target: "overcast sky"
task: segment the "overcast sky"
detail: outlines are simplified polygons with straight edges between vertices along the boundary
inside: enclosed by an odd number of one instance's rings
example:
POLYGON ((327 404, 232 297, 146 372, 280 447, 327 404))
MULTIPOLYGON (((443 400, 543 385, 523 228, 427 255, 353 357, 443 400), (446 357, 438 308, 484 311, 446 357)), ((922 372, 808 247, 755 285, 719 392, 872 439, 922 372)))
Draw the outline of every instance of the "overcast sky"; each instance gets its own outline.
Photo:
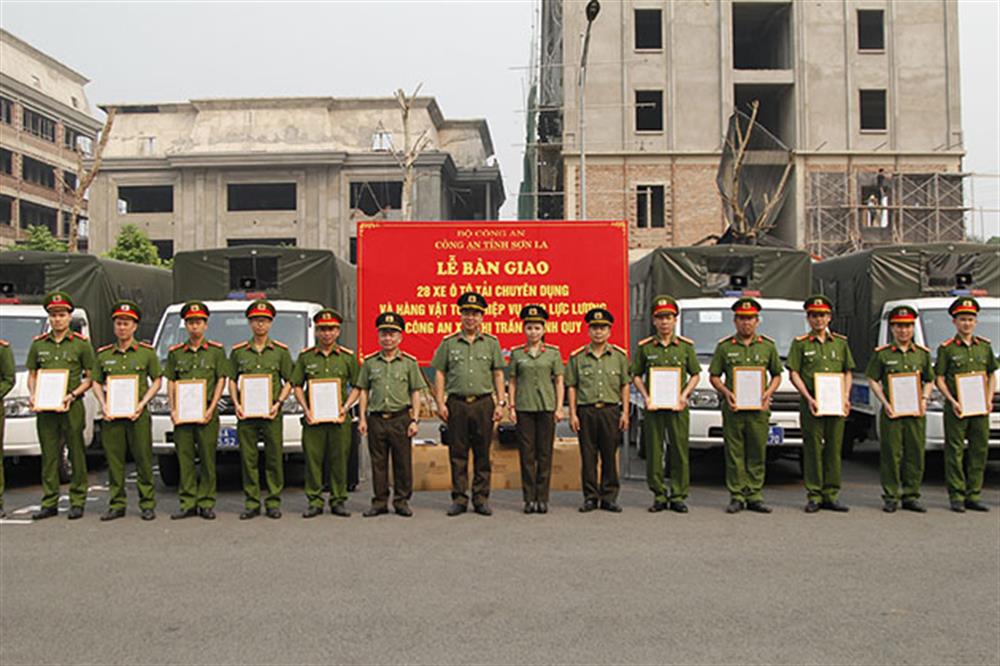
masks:
MULTIPOLYGON (((534 1, 526 0, 443 2, 381 1, 314 3, 236 3, 180 2, 158 3, 24 2, 1 0, 0 25, 93 80, 86 89, 91 103, 114 102, 173 101, 212 97, 325 95, 336 96, 384 96, 401 87, 409 91, 422 82, 422 93, 436 97, 446 118, 487 117, 508 194, 502 217, 516 218, 516 191, 520 182, 524 132, 523 111, 534 1)), ((967 171, 1000 174, 1000 140, 997 125, 1000 109, 998 78, 1000 16, 996 0, 962 0, 960 10, 963 117, 967 171)), ((1000 209, 997 178, 977 178, 974 185, 977 206, 1000 209)), ((989 225, 997 227, 996 213, 989 225)))

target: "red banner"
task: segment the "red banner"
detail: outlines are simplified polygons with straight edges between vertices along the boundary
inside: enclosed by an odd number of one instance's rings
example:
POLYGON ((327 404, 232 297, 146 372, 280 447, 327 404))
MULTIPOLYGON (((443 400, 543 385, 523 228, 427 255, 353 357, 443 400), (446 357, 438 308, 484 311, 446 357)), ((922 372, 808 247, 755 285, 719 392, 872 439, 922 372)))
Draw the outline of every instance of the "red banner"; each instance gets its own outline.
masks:
POLYGON ((489 306, 484 318, 483 331, 497 336, 504 351, 524 342, 523 327, 518 315, 524 304, 539 304, 547 308, 546 342, 559 346, 565 359, 572 350, 589 341, 582 316, 593 307, 606 307, 615 318, 610 341, 626 348, 628 344, 628 270, 627 225, 623 222, 511 222, 364 222, 358 224, 358 336, 361 353, 367 354, 379 350, 374 322, 379 313, 391 309, 404 317, 406 324, 402 349, 416 356, 423 366, 429 363, 442 337, 459 329, 460 319, 457 298, 464 291, 477 291, 485 297, 489 306))

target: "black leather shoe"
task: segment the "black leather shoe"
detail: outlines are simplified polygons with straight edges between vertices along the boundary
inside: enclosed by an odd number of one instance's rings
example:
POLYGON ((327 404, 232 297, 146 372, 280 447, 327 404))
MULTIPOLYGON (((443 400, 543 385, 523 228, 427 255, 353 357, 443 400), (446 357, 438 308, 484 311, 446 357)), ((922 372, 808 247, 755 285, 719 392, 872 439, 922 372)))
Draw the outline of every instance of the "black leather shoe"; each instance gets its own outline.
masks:
POLYGON ((467 512, 467 506, 462 504, 456 503, 452 503, 449 507, 446 512, 447 516, 451 517, 459 515, 467 512))
POLYGON ((536 513, 542 514, 546 514, 548 511, 547 502, 536 502, 536 513))
MULTIPOLYGON (((69 509, 67 517, 70 520, 76 520, 82 518, 84 514, 84 508, 81 506, 74 506, 69 509)), ((122 510, 122 515, 124 515, 124 510, 122 510)))
POLYGON ((242 520, 247 520, 252 519, 259 516, 261 512, 259 508, 257 509, 246 509, 240 514, 239 519, 242 520))
POLYGON ((489 505, 484 503, 474 505, 474 509, 475 513, 484 516, 492 516, 493 512, 489 505))
POLYGON ((726 508, 726 513, 730 514, 734 514, 743 511, 744 507, 743 503, 737 500, 732 500, 726 508))
POLYGON ((883 505, 883 511, 887 513, 893 513, 897 511, 897 502, 894 500, 884 500, 883 505))
POLYGON ((927 511, 926 507, 922 503, 917 500, 904 500, 902 503, 902 508, 905 510, 920 513, 926 513, 927 511))
POLYGON ((121 518, 125 516, 125 509, 119 509, 116 510, 112 509, 108 509, 104 514, 100 516, 100 521, 107 522, 115 520, 121 518))
POLYGON ((989 507, 981 502, 977 500, 970 500, 966 499, 964 504, 966 509, 979 512, 989 512, 989 507))
POLYGON ((155 519, 155 511, 152 509, 142 509, 140 514, 140 518, 145 521, 150 521, 155 519))
POLYGON ((583 503, 579 509, 580 513, 592 512, 598 508, 598 504, 597 500, 589 499, 583 503))
POLYGON ((198 509, 193 507, 189 509, 179 509, 171 514, 170 517, 171 520, 177 520, 198 516, 198 509))
POLYGON ((278 508, 268 508, 264 511, 267 518, 274 519, 280 519, 282 516, 282 511, 278 508))
POLYGON ((761 501, 756 501, 754 502, 748 502, 746 508, 750 511, 758 513, 767 514, 771 513, 772 509, 761 501))
POLYGON ((536 512, 536 507, 535 503, 531 502, 525 502, 524 504, 523 513, 528 514, 532 514, 536 512))
POLYGON ((838 500, 834 500, 821 503, 820 508, 826 510, 837 512, 849 512, 849 507, 838 500))
POLYGON ((819 512, 820 508, 819 504, 813 500, 809 500, 804 508, 804 513, 815 513, 819 512))
POLYGON ((950 510, 957 513, 965 513, 966 511, 964 501, 960 500, 951 500, 949 504, 950 510))
POLYGON ((622 507, 613 501, 602 501, 600 504, 600 508, 605 511, 616 513, 622 513, 622 507))
POLYGON ((374 506, 365 510, 362 514, 363 517, 373 517, 388 514, 388 509, 385 507, 374 507, 374 506))
POLYGON ((331 514, 340 517, 350 517, 351 513, 346 508, 343 503, 338 503, 330 507, 331 514))
POLYGON ((668 503, 664 502, 655 501, 648 509, 649 512, 654 513, 663 511, 668 509, 668 503))
POLYGON ((402 517, 413 517, 413 512, 408 505, 399 505, 394 508, 396 514, 402 517))
POLYGON ((685 502, 681 501, 674 501, 669 503, 669 507, 671 511, 678 513, 688 513, 689 509, 685 502))
POLYGON ((54 507, 48 508, 43 508, 39 510, 32 513, 32 520, 41 520, 52 517, 57 516, 58 512, 58 509, 54 507))
POLYGON ((312 518, 321 515, 323 511, 322 507, 314 506, 308 506, 306 510, 302 514, 302 518, 312 518))
POLYGON ((199 513, 202 518, 206 520, 216 520, 216 514, 213 507, 199 508, 199 513))

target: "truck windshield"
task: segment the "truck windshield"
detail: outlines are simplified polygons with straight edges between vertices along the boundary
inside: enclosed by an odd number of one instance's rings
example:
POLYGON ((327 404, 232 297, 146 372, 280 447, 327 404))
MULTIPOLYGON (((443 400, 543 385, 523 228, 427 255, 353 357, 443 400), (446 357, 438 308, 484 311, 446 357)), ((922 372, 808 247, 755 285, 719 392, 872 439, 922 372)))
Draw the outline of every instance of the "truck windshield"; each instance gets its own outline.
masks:
MULTIPOLYGON (((252 337, 247 320, 242 311, 238 312, 221 312, 213 313, 209 321, 206 337, 224 344, 227 355, 234 344, 247 340, 252 337)), ((270 332, 271 338, 287 345, 293 361, 306 343, 307 321, 305 312, 277 313, 270 332)), ((161 362, 165 362, 170 346, 187 341, 188 334, 178 311, 167 314, 155 346, 161 362)))
MULTIPOLYGON (((697 354, 710 357, 714 352, 716 345, 721 338, 735 333, 732 311, 728 308, 689 308, 682 309, 680 334, 694 340, 697 354)), ((760 323, 757 331, 774 339, 781 358, 785 358, 794 338, 806 332, 808 328, 804 313, 799 310, 766 310, 760 314, 760 323)))
MULTIPOLYGON (((946 308, 936 308, 932 309, 921 309, 919 319, 922 324, 925 344, 935 357, 939 345, 946 340, 956 335, 956 330, 951 317, 946 308)), ((1000 308, 984 308, 979 311, 976 332, 983 337, 992 338, 1000 328, 1000 308)))
POLYGON ((15 361, 16 371, 24 371, 28 351, 34 337, 44 332, 47 327, 47 316, 2 316, 0 320, 0 338, 7 340, 10 344, 15 361))

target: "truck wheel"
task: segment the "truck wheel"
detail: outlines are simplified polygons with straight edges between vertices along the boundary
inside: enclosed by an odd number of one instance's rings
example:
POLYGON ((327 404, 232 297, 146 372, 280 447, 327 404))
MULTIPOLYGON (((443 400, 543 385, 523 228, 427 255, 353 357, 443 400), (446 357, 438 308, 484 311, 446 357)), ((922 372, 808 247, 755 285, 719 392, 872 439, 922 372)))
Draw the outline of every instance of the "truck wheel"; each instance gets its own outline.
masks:
POLYGON ((158 465, 161 482, 167 487, 173 488, 179 484, 179 465, 176 455, 168 454, 162 454, 158 456, 158 465))

